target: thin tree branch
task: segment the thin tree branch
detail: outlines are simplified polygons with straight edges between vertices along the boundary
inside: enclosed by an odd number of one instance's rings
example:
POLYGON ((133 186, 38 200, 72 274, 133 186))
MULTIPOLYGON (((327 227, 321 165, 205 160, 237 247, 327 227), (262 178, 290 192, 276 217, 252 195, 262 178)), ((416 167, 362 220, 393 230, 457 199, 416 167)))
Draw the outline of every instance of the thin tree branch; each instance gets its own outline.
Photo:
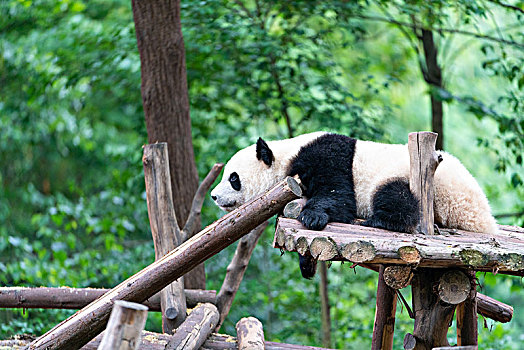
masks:
POLYGON ((215 181, 224 166, 225 165, 221 163, 216 163, 212 168, 199 186, 194 196, 189 216, 183 229, 181 232, 182 243, 193 236, 199 228, 196 226, 198 225, 202 207, 206 194, 209 190, 211 186, 215 181))
POLYGON ((462 35, 471 36, 481 39, 494 42, 501 43, 517 47, 524 50, 524 44, 513 41, 490 36, 484 34, 471 32, 457 29, 445 28, 433 28, 425 26, 407 23, 408 22, 399 21, 382 17, 377 16, 361 15, 359 14, 354 16, 354 17, 366 20, 378 21, 393 24, 400 26, 408 27, 414 30, 432 30, 436 31, 440 33, 447 33, 458 34, 462 35))
POLYGON ((290 117, 288 111, 287 112, 288 107, 288 103, 286 99, 284 90, 280 80, 280 76, 277 69, 276 65, 276 61, 275 57, 271 53, 270 57, 271 71, 271 75, 272 75, 276 85, 277 86, 278 96, 281 102, 281 112, 285 119, 288 130, 288 135, 291 139, 293 136, 293 132, 290 117))
POLYGON ((235 3, 240 7, 247 17, 253 19, 253 17, 251 13, 240 0, 234 0, 235 3))
POLYGON ((252 253, 260 237, 269 223, 266 221, 241 238, 238 244, 234 255, 229 265, 221 288, 217 295, 217 302, 216 304, 220 314, 219 321, 216 326, 216 333, 219 330, 229 312, 234 299, 243 278, 245 270, 247 269, 252 253))
POLYGON ((515 217, 520 217, 524 216, 524 211, 520 211, 522 212, 509 213, 497 214, 493 216, 498 219, 502 218, 515 217))
POLYGON ((487 0, 490 2, 505 8, 520 12, 522 14, 524 14, 524 10, 516 6, 510 4, 504 3, 500 1, 494 0, 487 0))

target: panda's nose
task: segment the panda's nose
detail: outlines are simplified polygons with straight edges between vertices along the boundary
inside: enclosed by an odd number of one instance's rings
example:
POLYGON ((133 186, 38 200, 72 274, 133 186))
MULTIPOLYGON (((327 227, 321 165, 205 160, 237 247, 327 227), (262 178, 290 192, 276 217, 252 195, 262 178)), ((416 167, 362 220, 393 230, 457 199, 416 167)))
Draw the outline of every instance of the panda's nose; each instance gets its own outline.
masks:
POLYGON ((215 202, 217 200, 217 196, 212 195, 211 197, 215 202))

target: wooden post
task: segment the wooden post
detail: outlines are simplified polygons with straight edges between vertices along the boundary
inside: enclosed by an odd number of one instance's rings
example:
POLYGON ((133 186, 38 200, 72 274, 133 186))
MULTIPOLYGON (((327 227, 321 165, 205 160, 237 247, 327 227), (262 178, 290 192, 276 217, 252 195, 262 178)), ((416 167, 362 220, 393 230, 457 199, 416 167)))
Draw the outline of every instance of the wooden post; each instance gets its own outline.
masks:
POLYGON ((215 305, 207 303, 208 304, 202 304, 193 309, 186 319, 178 328, 165 347, 165 350, 201 349, 201 347, 215 328, 219 318, 219 314, 215 305))
POLYGON ((144 328, 147 317, 148 308, 143 305, 121 300, 117 300, 114 304, 108 324, 98 350, 133 350, 138 349, 141 342, 141 335, 144 328))
POLYGON ((328 280, 328 276, 327 263, 324 261, 320 261, 319 265, 320 267, 320 274, 319 293, 321 304, 322 326, 322 343, 323 347, 327 348, 331 348, 331 323, 330 310, 329 297, 328 280))
POLYGON ((380 265, 377 289, 376 308, 371 350, 389 350, 393 348, 393 342, 395 318, 397 300, 395 290, 386 285, 384 278, 384 265, 380 265))
POLYGON ((468 271, 470 285, 470 289, 466 299, 464 302, 457 306, 456 318, 457 324, 457 345, 468 346, 474 346, 478 345, 478 339, 477 306, 477 297, 475 275, 474 271, 468 271))
POLYGON ((257 319, 253 317, 248 317, 246 318, 242 318, 236 325, 238 350, 264 350, 264 336, 262 323, 257 319))
MULTIPOLYGON (((435 269, 418 269, 412 280, 413 308, 415 315, 415 322, 413 338, 415 350, 429 350, 437 346, 445 346, 449 345, 446 337, 449 324, 456 306, 438 302, 438 298, 433 291, 433 285, 437 283, 442 273, 435 269)), ((434 235, 434 213, 433 209, 434 189, 434 175, 440 160, 435 150, 435 145, 438 134, 430 132, 420 132, 418 133, 410 133, 408 137, 408 147, 410 158, 410 190, 419 201, 419 211, 420 217, 417 231, 427 235, 434 235)))
POLYGON ((286 203, 301 196, 302 192, 296 180, 289 177, 280 182, 267 192, 238 208, 215 222, 162 258, 126 280, 97 300, 53 328, 30 344, 29 349, 48 350, 60 349, 79 348, 100 333, 107 321, 113 301, 121 299, 130 301, 141 302, 153 295, 194 267, 231 244, 257 226, 282 210, 286 203))
MULTIPOLYGON (((181 244, 181 236, 175 213, 172 196, 167 143, 145 145, 142 159, 145 177, 147 204, 151 230, 153 238, 155 251, 155 259, 158 260, 181 244)), ((170 284, 160 292, 162 315, 162 328, 164 333, 171 334, 184 320, 186 316, 186 306, 183 276, 170 284)))
MULTIPOLYGON (((413 302, 413 307, 415 315, 415 324, 413 337, 405 338, 415 350, 427 350, 437 347, 448 346, 447 335, 448 328, 451 323, 456 305, 466 299, 468 295, 477 296, 470 290, 475 288, 461 271, 437 269, 422 269, 417 270, 412 282, 413 302), (434 289, 438 284, 438 297, 434 289)), ((425 132, 419 133, 410 133, 408 139, 408 146, 410 157, 410 189, 419 201, 420 213, 420 221, 417 227, 418 232, 428 235, 434 234, 434 214, 433 210, 434 188, 434 174, 441 159, 435 151, 435 144, 438 134, 425 132)), ((469 309, 467 318, 476 317, 476 309, 471 317, 473 309, 469 309)))
POLYGON ((410 178, 409 180, 410 190, 419 201, 419 205, 420 221, 417 230, 422 233, 431 235, 434 234, 434 212, 433 208, 434 194, 434 175, 440 161, 439 157, 435 151, 435 145, 438 134, 430 132, 419 132, 417 133, 410 133, 408 137, 408 146, 410 158, 410 178))
POLYGON ((244 273, 247 268, 252 253, 261 235, 269 223, 265 222, 253 230, 248 234, 241 238, 238 244, 234 255, 226 271, 226 275, 220 290, 217 296, 217 307, 220 313, 219 321, 216 325, 216 331, 217 333, 229 312, 234 299, 243 278, 244 273))

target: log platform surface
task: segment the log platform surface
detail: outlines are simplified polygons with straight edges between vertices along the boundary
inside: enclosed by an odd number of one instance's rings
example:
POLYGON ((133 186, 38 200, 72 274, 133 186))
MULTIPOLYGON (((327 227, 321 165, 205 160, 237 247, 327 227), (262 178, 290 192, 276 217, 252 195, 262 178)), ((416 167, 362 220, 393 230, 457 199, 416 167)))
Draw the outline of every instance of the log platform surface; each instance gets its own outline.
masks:
POLYGON ((478 233, 459 230, 441 229, 440 234, 432 235, 413 234, 394 232, 381 229, 350 224, 329 223, 323 231, 308 230, 297 220, 289 218, 279 217, 277 224, 273 247, 287 251, 304 253, 304 249, 312 252, 314 257, 320 260, 343 261, 371 264, 410 264, 422 267, 442 268, 455 267, 471 268, 475 270, 514 275, 524 276, 524 228, 499 225, 497 234, 478 233))
MULTIPOLYGON (((203 350, 234 350, 238 349, 237 338, 229 335, 212 333, 200 349, 203 350)), ((146 331, 142 331, 142 335, 139 350, 164 350, 172 337, 171 335, 146 331)), ((268 350, 335 350, 333 349, 321 348, 317 347, 264 341, 265 349, 268 350)), ((0 340, 0 349, 7 347, 10 349, 25 349, 34 338, 30 336, 24 336, 9 340, 0 340)), ((104 333, 102 333, 80 349, 82 350, 97 350, 104 333)))

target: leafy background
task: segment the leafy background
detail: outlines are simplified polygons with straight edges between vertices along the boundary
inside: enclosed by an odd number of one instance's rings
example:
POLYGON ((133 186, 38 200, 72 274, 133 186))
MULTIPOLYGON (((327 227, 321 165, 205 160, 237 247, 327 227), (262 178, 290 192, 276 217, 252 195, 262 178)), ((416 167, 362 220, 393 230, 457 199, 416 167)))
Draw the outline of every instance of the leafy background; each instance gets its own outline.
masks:
MULTIPOLYGON (((445 149, 458 156, 482 184, 496 214, 522 213, 524 193, 522 181, 523 103, 522 1, 514 1, 509 8, 496 1, 437 1, 429 3, 414 1, 297 1, 263 2, 212 0, 182 2, 182 24, 185 38, 194 148, 201 178, 215 162, 226 161, 236 150, 253 143, 259 135, 272 140, 317 130, 337 131, 360 139, 406 143, 407 132, 430 129, 429 93, 437 94, 445 103, 445 149), (446 89, 434 91, 423 82, 413 44, 415 38, 390 21, 408 22, 415 18, 422 25, 487 33, 497 41, 441 31, 438 39, 446 89)), ((147 139, 140 95, 140 68, 130 1, 31 0, 5 0, 0 3, 0 229, 0 281, 6 286, 112 287, 154 260, 154 252, 148 223, 140 149, 147 139)), ((241 316, 253 315, 263 321, 266 340, 321 346, 318 282, 300 279, 296 256, 270 248, 274 226, 267 229, 254 254, 223 331, 234 335, 234 325, 241 316)), ((337 263, 329 268, 333 347, 359 350, 370 346, 375 303, 376 274, 337 263)), ((517 311, 511 324, 499 324, 479 319, 480 348, 487 349, 518 349, 523 339, 524 319, 518 311, 524 304, 524 295, 520 278, 479 274, 482 292, 514 306, 517 311)), ((22 333, 41 334, 72 313, 64 310, 1 310, 0 315, 0 338, 22 333)), ((215 256, 207 266, 208 289, 219 289, 234 246, 215 256)), ((394 348, 401 347, 403 335, 413 329, 405 309, 398 308, 394 348)), ((202 214, 207 225, 223 214, 207 200, 202 214)), ((160 331, 160 317, 151 313, 147 325, 148 330, 160 331)), ((523 215, 499 218, 499 223, 523 225, 523 215)))

